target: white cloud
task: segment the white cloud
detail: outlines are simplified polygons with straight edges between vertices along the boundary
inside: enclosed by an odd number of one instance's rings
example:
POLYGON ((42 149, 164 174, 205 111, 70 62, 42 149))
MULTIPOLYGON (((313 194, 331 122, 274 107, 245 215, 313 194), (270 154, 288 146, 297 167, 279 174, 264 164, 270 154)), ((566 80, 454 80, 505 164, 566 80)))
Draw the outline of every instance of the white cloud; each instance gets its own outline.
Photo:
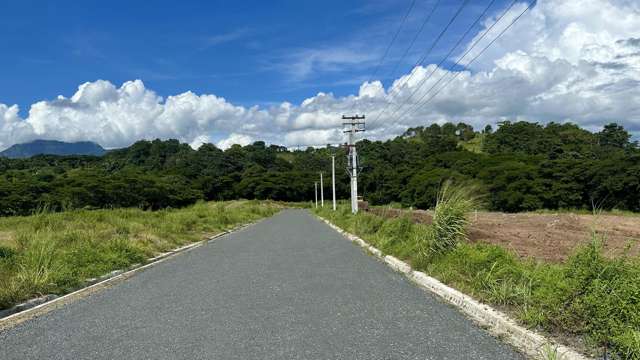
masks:
POLYGON ((223 149, 229 149, 232 145, 236 144, 244 146, 250 144, 254 141, 250 136, 242 134, 233 133, 228 136, 230 137, 220 141, 216 144, 218 148, 223 149))
MULTIPOLYGON (((415 103, 419 99, 429 99, 433 93, 426 92, 444 75, 440 85, 447 83, 451 72, 431 65, 414 69, 414 76, 404 75, 385 90, 379 81, 361 84, 358 94, 338 98, 330 93, 320 93, 297 105, 285 102, 265 108, 235 106, 219 96, 188 92, 163 99, 138 80, 127 82, 118 87, 103 80, 82 84, 73 96, 33 104, 26 119, 20 119, 17 107, 0 104, 0 148, 37 138, 59 139, 68 141, 93 140, 107 147, 126 146, 139 139, 176 138, 195 147, 206 141, 223 138, 217 145, 226 149, 234 143, 245 144, 258 140, 287 145, 320 145, 343 142, 341 115, 348 112, 367 113, 367 137, 375 139, 388 138, 402 133, 406 127, 446 121, 464 121, 476 127, 506 119, 521 119, 533 121, 571 121, 593 129, 614 120, 640 135, 640 9, 636 2, 620 0, 539 0, 535 8, 527 14, 468 71, 464 71, 424 107, 415 103), (432 71, 432 76, 417 88, 432 71), (406 101, 408 105, 395 109, 406 101)), ((304 75, 318 66, 329 66, 349 57, 345 54, 313 55, 307 65, 302 64, 300 74, 304 75)), ((512 11, 521 11, 524 5, 517 5, 512 11)))
POLYGON ((232 31, 211 36, 207 37, 203 40, 204 48, 207 48, 227 43, 235 41, 247 36, 251 31, 247 28, 239 28, 232 31))
POLYGON ((306 79, 317 72, 339 72, 360 67, 364 65, 372 63, 378 59, 378 54, 373 52, 369 49, 363 49, 357 46, 342 46, 338 47, 307 48, 291 51, 285 55, 277 67, 284 71, 294 81, 301 81, 306 79))

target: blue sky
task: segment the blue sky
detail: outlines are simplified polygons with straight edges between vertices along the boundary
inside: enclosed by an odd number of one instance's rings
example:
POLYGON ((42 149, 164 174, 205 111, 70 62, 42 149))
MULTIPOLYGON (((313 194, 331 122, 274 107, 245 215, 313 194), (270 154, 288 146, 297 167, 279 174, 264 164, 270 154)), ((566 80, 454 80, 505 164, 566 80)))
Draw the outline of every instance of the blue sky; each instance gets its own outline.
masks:
POLYGON ((262 140, 275 144, 319 146, 343 141, 341 115, 354 112, 367 114, 367 139, 386 139, 401 134, 409 127, 448 122, 464 122, 478 129, 506 120, 573 122, 595 132, 613 120, 640 136, 640 5, 637 0, 538 0, 527 13, 527 1, 494 0, 442 0, 406 58, 401 57, 437 0, 418 0, 393 47, 375 76, 373 72, 413 0, 237 1, 61 1, 4 0, 0 14, 0 150, 20 142, 43 138, 70 141, 92 140, 108 148, 123 147, 141 139, 176 138, 195 147, 208 141, 222 148, 262 140), (421 66, 413 67, 463 3, 468 4, 421 66), (490 3, 492 7, 440 67, 436 66, 490 3), (478 47, 460 61, 464 66, 450 67, 467 49, 478 47), (492 44, 473 65, 468 63, 479 50, 492 44), (512 27, 507 27, 521 12, 524 16, 512 27))
MULTIPOLYGON (((0 58, 0 103, 19 105, 23 116, 33 102, 74 93, 80 83, 102 79, 118 84, 138 78, 163 97, 189 90, 199 93, 213 93, 239 105, 269 104, 285 101, 296 103, 321 91, 344 95, 356 92, 358 87, 371 74, 412 0, 343 1, 153 1, 23 1, 6 2, 0 15, 0 46, 4 54, 0 58)), ((399 69, 406 72, 463 0, 445 1, 423 32, 411 54, 399 69)), ((388 74, 414 34, 405 30, 398 39, 379 75, 388 74)), ((488 1, 473 0, 447 37, 454 38, 488 1)), ((416 31, 434 1, 418 0, 405 27, 416 31)), ((437 47, 432 60, 438 60, 444 49, 437 47)), ((494 10, 500 9, 499 0, 494 10)))

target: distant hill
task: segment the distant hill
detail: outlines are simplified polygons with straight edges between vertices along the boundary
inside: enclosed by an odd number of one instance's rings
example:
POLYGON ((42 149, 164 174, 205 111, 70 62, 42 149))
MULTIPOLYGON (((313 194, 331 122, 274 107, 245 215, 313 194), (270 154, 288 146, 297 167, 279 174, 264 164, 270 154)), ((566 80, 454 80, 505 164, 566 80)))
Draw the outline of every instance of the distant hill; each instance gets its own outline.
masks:
POLYGON ((28 143, 16 144, 5 150, 0 152, 0 156, 11 158, 26 158, 41 154, 60 155, 94 155, 99 156, 105 154, 107 151, 98 144, 91 142, 80 142, 70 143, 52 140, 36 140, 28 143))

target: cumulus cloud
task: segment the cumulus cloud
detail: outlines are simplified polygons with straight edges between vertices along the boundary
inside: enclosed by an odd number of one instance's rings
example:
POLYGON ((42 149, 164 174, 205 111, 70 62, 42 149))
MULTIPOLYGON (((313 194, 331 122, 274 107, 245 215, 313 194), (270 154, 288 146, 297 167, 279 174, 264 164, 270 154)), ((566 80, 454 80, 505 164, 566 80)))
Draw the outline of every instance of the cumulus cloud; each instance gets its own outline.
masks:
MULTIPOLYGON (((33 104, 26 118, 20 118, 17 106, 0 104, 0 148, 38 138, 58 139, 67 141, 92 140, 110 148, 126 146, 139 139, 176 138, 195 147, 218 138, 217 146, 225 149, 234 143, 245 144, 257 140, 286 145, 320 145, 343 142, 341 114, 354 112, 367 114, 367 138, 382 139, 401 134, 407 127, 449 121, 463 121, 477 127, 507 119, 537 121, 571 121, 594 130, 611 121, 616 121, 640 135, 640 9, 636 2, 628 0, 539 0, 534 8, 528 13, 480 58, 465 70, 457 73, 431 65, 416 68, 395 81, 387 90, 379 81, 363 83, 357 94, 341 97, 328 93, 320 93, 298 104, 284 103, 268 107, 239 107, 218 96, 188 92, 163 98, 138 80, 126 82, 119 87, 103 80, 82 84, 74 95, 33 104), (436 96, 431 98, 441 86, 448 83, 436 96)), ((311 53, 310 63, 302 64, 299 69, 302 76, 313 70, 317 61, 327 64, 340 60, 342 56, 324 57, 311 53)), ((525 6, 519 3, 492 31, 498 32, 525 6)), ((486 21, 476 38, 495 21, 498 14, 486 21)), ((459 60, 464 64, 476 54, 473 49, 468 56, 459 60)), ((483 48, 484 40, 477 46, 483 48)))
POLYGON ((227 149, 236 144, 243 146, 251 144, 253 141, 252 137, 244 134, 231 133, 226 139, 220 141, 216 144, 218 148, 223 149, 227 149))

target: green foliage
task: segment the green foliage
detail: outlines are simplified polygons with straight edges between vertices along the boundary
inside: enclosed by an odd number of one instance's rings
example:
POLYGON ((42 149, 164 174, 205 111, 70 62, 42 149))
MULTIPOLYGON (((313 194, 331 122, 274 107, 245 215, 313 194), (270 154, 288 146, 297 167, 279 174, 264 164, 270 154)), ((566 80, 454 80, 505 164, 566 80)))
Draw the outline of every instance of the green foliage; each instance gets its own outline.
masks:
POLYGON ((634 360, 640 359, 640 330, 636 329, 628 329, 621 334, 614 337, 613 341, 616 345, 616 346, 619 351, 620 358, 634 360))
POLYGON ((413 222, 407 217, 400 217, 402 218, 393 219, 383 222, 376 233, 374 242, 380 249, 388 252, 393 250, 398 244, 403 244, 410 240, 410 239, 413 234, 413 222))
MULTIPOLYGON (((591 209, 596 204, 606 210, 640 211, 640 151, 628 132, 619 125, 609 124, 600 133, 592 133, 572 124, 512 122, 501 122, 498 129, 478 132, 465 123, 422 126, 408 129, 402 136, 384 142, 363 140, 357 144, 363 170, 360 174, 360 190, 371 204, 401 203, 404 207, 434 208, 440 186, 446 178, 457 182, 472 181, 489 193, 486 204, 489 209, 510 212, 568 208, 591 209)), ((129 147, 112 151, 101 157, 40 155, 27 159, 0 159, 0 216, 29 215, 43 209, 50 211, 127 207, 156 210, 186 206, 201 200, 265 199, 283 201, 308 201, 313 195, 313 185, 320 171, 329 172, 332 154, 336 156, 337 198, 345 198, 349 196, 346 153, 341 146, 290 151, 285 147, 258 142, 245 146, 236 145, 224 151, 206 143, 197 150, 176 140, 138 141, 129 147)))
POLYGON ((16 253, 15 250, 9 247, 5 246, 0 246, 0 259, 11 259, 15 254, 16 253))
POLYGON ((272 215, 280 208, 276 203, 250 201, 202 203, 180 209, 166 209, 154 212, 132 209, 97 210, 92 211, 78 210, 59 213, 43 213, 26 217, 9 217, 0 219, 0 233, 11 235, 6 245, 0 246, 0 310, 31 297, 49 293, 62 294, 73 290, 84 284, 86 279, 98 277, 117 269, 125 269, 133 264, 142 263, 148 258, 190 242, 201 240, 205 235, 216 233, 236 225, 272 215))
POLYGON ((468 223, 467 214, 478 207, 477 188, 471 185, 454 185, 448 180, 440 189, 433 215, 432 230, 431 234, 432 238, 429 249, 432 254, 443 254, 457 247, 460 242, 466 239, 466 230, 468 223))
MULTIPOLYGON (((472 244, 462 241, 464 232, 464 210, 474 208, 469 206, 445 210, 447 215, 440 218, 440 225, 411 225, 408 218, 388 219, 365 213, 351 215, 346 204, 336 212, 321 208, 317 213, 344 228, 354 232, 384 252, 409 261, 413 266, 482 301, 500 306, 510 312, 524 324, 532 328, 541 328, 554 333, 563 333, 584 337, 595 350, 600 351, 606 348, 615 358, 628 359, 640 359, 640 259, 623 256, 615 259, 604 257, 602 247, 602 239, 595 234, 591 243, 580 248, 564 264, 549 264, 521 258, 499 246, 479 243, 472 244), (451 234, 459 241, 438 243, 438 238, 446 238, 451 234), (425 249, 437 249, 432 253, 425 257, 425 249)), ((449 199, 472 199, 471 194, 462 192, 454 196, 449 192, 449 199)), ((547 358, 556 358, 557 352, 550 348, 540 352, 547 358)))
POLYGON ((602 251, 602 241, 595 235, 593 241, 578 252, 569 261, 565 270, 565 274, 570 290, 565 299, 563 312, 557 315, 562 325, 573 328, 590 335, 590 339, 600 345, 609 345, 617 347, 616 338, 629 340, 625 335, 628 329, 640 329, 640 264, 636 261, 623 257, 613 260, 605 258, 602 251))

